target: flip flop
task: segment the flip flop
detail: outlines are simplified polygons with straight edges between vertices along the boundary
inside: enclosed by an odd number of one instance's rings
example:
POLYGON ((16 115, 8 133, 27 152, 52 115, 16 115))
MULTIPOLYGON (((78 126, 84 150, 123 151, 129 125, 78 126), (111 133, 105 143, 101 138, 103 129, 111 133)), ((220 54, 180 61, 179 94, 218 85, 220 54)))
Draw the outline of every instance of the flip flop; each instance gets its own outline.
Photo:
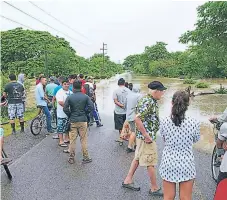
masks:
POLYGON ((161 196, 159 197, 163 196, 163 193, 160 187, 158 190, 151 192, 153 191, 149 190, 149 194, 153 196, 161 196))
POLYGON ((64 143, 63 144, 59 144, 60 147, 67 147, 68 145, 64 143))
POLYGON ((69 144, 71 142, 69 141, 64 141, 65 144, 69 144))
POLYGON ((125 188, 135 191, 140 191, 140 187, 136 186, 135 185, 134 183, 128 184, 124 184, 126 183, 122 182, 122 187, 125 188))

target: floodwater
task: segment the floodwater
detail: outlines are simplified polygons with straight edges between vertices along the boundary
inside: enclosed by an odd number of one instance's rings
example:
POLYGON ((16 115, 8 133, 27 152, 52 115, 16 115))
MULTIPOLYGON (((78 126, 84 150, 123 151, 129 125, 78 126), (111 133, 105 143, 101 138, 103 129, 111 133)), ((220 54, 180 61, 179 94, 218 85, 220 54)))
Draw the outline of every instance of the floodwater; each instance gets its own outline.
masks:
MULTIPOLYGON (((171 106, 171 99, 175 91, 180 90, 184 90, 188 85, 183 84, 183 80, 170 78, 159 78, 147 76, 139 76, 128 73, 124 73, 126 74, 119 75, 107 80, 101 80, 97 85, 97 99, 98 105, 100 112, 105 112, 105 114, 113 115, 114 105, 112 98, 113 91, 117 88, 117 80, 121 77, 125 78, 127 82, 131 82, 135 85, 140 85, 141 91, 142 93, 146 93, 148 91, 147 86, 149 82, 156 80, 160 81, 168 88, 165 93, 164 97, 159 101, 160 109, 160 117, 170 116, 171 106)), ((191 103, 187 112, 187 115, 195 118, 201 121, 201 139, 195 146, 195 147, 208 152, 211 152, 214 146, 214 140, 213 125, 209 123, 208 119, 212 116, 220 115, 224 111, 227 106, 227 95, 213 95, 206 95, 198 96, 194 97, 191 103)), ((220 87, 220 84, 227 88, 227 80, 223 79, 209 79, 205 80, 202 80, 210 83, 210 87, 205 89, 198 89, 192 86, 192 90, 196 94, 202 92, 213 92, 213 89, 216 89, 220 87)))

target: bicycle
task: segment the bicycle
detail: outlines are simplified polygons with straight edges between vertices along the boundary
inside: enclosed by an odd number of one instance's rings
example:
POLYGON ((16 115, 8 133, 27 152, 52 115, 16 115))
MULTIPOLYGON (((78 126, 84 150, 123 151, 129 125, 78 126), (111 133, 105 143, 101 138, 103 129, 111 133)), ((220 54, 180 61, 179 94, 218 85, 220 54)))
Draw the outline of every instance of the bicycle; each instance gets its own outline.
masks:
MULTIPOLYGON (((218 156, 217 151, 217 147, 216 144, 213 150, 211 163, 212 177, 213 178, 216 183, 217 181, 220 169, 221 163, 221 157, 218 156)), ((215 138, 215 142, 217 141, 218 137, 218 133, 220 129, 220 127, 222 124, 223 123, 216 121, 218 120, 210 120, 210 121, 214 126, 213 131, 215 138)))
MULTIPOLYGON (((12 180, 12 176, 7 164, 2 164, 4 168, 9 179, 12 180)), ((7 155, 3 149, 2 150, 2 158, 7 158, 7 155)))

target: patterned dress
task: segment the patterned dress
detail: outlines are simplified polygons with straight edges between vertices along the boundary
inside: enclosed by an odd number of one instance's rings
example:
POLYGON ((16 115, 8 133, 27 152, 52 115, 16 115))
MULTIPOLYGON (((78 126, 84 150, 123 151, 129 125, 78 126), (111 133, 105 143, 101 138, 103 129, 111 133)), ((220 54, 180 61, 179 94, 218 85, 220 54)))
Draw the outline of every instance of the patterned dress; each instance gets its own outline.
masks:
POLYGON ((199 140, 200 136, 200 125, 198 121, 190 117, 186 117, 185 119, 179 127, 175 125, 172 121, 170 117, 168 117, 161 121, 160 126, 160 133, 163 138, 165 142, 165 146, 163 152, 161 163, 159 171, 162 179, 167 181, 177 183, 186 181, 194 179, 196 176, 196 172, 195 168, 194 157, 192 149, 193 144, 199 140))

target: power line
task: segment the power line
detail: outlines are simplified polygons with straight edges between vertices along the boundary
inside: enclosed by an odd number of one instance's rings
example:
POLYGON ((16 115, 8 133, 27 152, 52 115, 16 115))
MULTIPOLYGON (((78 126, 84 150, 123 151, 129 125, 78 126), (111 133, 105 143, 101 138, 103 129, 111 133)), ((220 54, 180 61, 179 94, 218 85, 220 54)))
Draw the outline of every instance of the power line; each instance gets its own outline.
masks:
POLYGON ((64 35, 69 38, 70 38, 74 41, 84 45, 87 46, 87 45, 82 42, 79 41, 75 39, 60 31, 47 24, 44 22, 43 22, 40 20, 34 17, 20 9, 5 1, 2 1, 5 3, 17 10, 28 16, 41 23, 45 25, 46 26, 47 26, 52 29, 64 35))
POLYGON ((34 30, 34 29, 28 26, 23 24, 11 19, 6 17, 2 15, 0 15, 1 17, 5 19, 15 23, 23 26, 30 29, 34 30))
POLYGON ((68 25, 64 23, 49 13, 43 9, 38 6, 34 3, 30 1, 29 1, 31 4, 43 12, 51 17, 57 21, 61 24, 68 28, 77 34, 89 40, 89 38, 75 30, 75 29, 72 28, 68 25))

